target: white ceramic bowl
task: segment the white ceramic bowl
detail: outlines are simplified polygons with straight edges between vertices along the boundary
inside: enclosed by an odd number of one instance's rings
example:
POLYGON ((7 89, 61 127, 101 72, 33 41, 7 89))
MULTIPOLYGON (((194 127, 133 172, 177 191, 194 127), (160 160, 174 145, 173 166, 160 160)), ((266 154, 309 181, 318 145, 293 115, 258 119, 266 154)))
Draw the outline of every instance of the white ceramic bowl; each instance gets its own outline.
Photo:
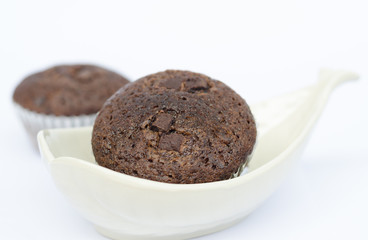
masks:
POLYGON ((321 75, 321 80, 315 85, 259 104, 251 107, 257 122, 258 134, 257 146, 252 159, 249 164, 247 173, 233 179, 209 183, 197 184, 171 184, 152 181, 121 174, 97 165, 94 159, 91 147, 91 128, 64 129, 44 130, 39 133, 38 138, 41 154, 57 186, 86 219, 93 223, 98 232, 113 239, 178 239, 189 238, 221 230, 241 220, 263 202, 275 190, 300 154, 312 127, 323 109, 329 95, 332 90, 339 82, 357 78, 354 74, 341 71, 324 71, 321 75))

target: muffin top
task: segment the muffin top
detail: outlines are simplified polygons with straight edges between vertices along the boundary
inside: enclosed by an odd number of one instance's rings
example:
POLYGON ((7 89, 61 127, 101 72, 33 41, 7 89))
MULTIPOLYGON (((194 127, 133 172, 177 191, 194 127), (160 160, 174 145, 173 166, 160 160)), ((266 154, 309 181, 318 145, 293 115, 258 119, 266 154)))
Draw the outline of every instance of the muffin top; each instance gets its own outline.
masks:
POLYGON ((33 74, 24 79, 16 88, 13 95, 13 100, 26 109, 43 114, 61 116, 71 116, 97 113, 107 99, 121 87, 128 83, 128 80, 116 73, 100 67, 91 65, 60 65, 48 69, 44 71, 33 74))
POLYGON ((187 71, 179 71, 169 70, 147 76, 127 85, 114 94, 104 105, 96 119, 92 136, 92 147, 96 160, 100 165, 122 173, 157 181, 172 183, 202 183, 229 179, 246 162, 248 155, 252 152, 256 137, 256 128, 254 119, 246 102, 237 94, 222 82, 214 80, 204 75, 187 71))

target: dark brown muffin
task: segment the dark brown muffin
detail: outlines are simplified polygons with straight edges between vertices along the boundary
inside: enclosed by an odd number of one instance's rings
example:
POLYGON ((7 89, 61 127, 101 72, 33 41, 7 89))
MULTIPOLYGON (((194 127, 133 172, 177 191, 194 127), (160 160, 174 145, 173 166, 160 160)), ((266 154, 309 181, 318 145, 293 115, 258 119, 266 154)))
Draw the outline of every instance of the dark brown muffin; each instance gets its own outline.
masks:
POLYGON ((44 71, 33 74, 23 80, 16 88, 13 95, 13 100, 20 105, 25 108, 32 111, 49 115, 61 116, 70 116, 97 113, 107 99, 122 86, 129 82, 128 80, 118 74, 100 67, 91 65, 62 65, 50 68, 44 71))
POLYGON ((256 137, 256 126, 252 115, 246 102, 236 93, 220 81, 213 80, 204 75, 187 71, 177 71, 169 70, 147 76, 125 86, 112 96, 104 105, 96 119, 92 136, 92 146, 96 160, 100 165, 122 173, 157 181, 172 183, 202 183, 229 179, 246 162, 248 155, 252 152, 256 137))

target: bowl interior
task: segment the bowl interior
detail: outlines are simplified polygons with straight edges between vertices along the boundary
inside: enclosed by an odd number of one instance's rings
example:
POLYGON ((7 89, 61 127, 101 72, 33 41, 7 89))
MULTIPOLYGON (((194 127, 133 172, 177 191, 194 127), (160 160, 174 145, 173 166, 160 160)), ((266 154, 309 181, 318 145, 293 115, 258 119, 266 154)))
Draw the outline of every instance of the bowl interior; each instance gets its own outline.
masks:
POLYGON ((54 158, 65 157, 70 157, 96 164, 96 162, 92 150, 91 141, 92 127, 81 127, 83 128, 59 129, 46 130, 43 132, 45 140, 48 146, 50 152, 54 158))

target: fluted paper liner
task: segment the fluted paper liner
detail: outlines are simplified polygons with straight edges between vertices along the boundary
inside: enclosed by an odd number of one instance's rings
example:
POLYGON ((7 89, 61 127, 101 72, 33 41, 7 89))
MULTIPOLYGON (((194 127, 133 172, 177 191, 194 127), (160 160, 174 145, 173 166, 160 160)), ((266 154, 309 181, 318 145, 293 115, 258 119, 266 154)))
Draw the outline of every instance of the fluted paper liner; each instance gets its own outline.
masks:
POLYGON ((89 126, 93 126, 97 114, 86 115, 70 116, 62 116, 48 115, 40 113, 35 112, 24 108, 18 104, 14 102, 14 107, 17 114, 25 128, 34 146, 37 148, 37 133, 41 130, 45 129, 58 128, 67 128, 89 126))

